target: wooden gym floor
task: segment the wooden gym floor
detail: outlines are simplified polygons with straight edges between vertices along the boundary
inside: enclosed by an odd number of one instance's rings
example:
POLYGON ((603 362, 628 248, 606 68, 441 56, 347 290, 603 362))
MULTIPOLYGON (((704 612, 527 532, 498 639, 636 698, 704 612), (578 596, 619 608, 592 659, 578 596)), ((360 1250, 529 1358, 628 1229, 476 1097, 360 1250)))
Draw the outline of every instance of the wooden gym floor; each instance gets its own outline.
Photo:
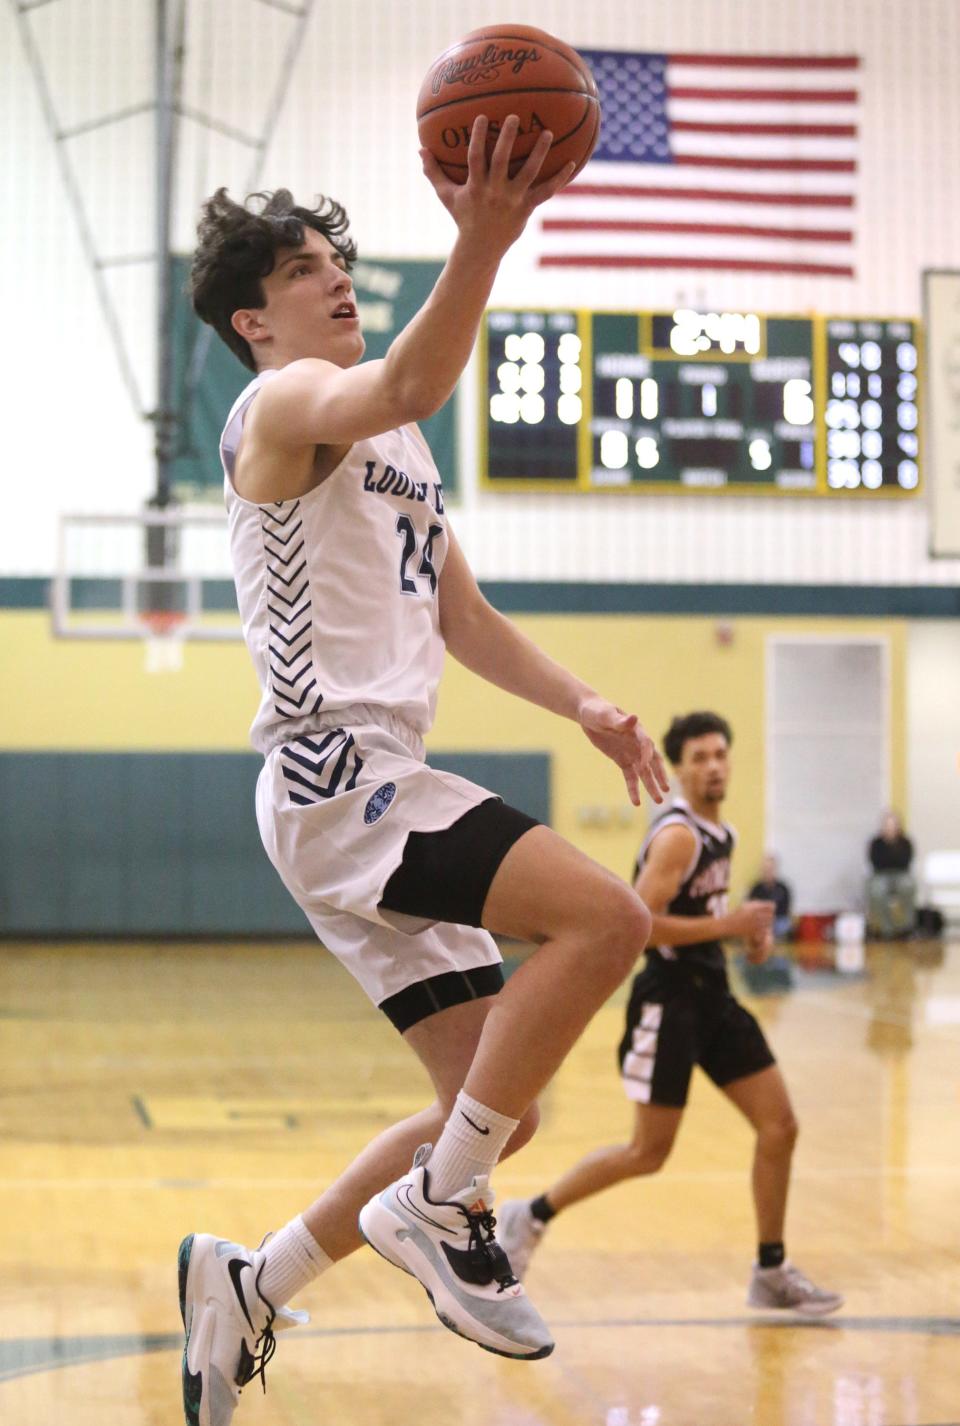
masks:
MULTIPOLYGON (((622 1186, 558 1219, 528 1278, 531 1293, 555 1329, 558 1349, 546 1363, 516 1364, 482 1353, 439 1327, 421 1291, 364 1249, 302 1295, 313 1323, 281 1339, 264 1398, 250 1387, 235 1420, 242 1426, 737 1426, 953 1426, 960 1421, 960 946, 915 943, 870 947, 865 975, 839 976, 826 964, 802 970, 792 991, 750 999, 779 1054, 801 1122, 787 1241, 792 1255, 814 1278, 847 1294, 845 1311, 818 1324, 753 1315, 743 1303, 754 1245, 748 1188, 749 1132, 707 1082, 698 1078, 676 1152, 660 1176, 622 1186)), ((298 1211, 377 1129, 425 1102, 425 1079, 408 1051, 335 963, 311 945, 28 945, 0 944, 0 1421, 31 1426, 169 1426, 180 1421, 175 1253, 181 1235, 195 1227, 254 1242, 298 1211)), ((586 1149, 623 1137, 631 1116, 614 1073, 622 994, 600 1014, 545 1097, 540 1136, 497 1174, 500 1195, 533 1194, 586 1149)))

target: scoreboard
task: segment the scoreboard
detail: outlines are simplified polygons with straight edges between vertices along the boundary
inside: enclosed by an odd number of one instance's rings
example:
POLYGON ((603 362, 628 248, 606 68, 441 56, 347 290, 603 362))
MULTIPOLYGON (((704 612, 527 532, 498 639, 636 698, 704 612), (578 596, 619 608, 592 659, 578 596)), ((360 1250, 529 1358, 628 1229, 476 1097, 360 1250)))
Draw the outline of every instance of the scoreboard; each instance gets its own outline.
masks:
POLYGON ((858 495, 915 493, 919 485, 918 324, 912 321, 786 316, 681 309, 667 314, 516 310, 487 312, 484 332, 482 432, 485 436, 484 480, 488 488, 570 490, 685 490, 858 495))

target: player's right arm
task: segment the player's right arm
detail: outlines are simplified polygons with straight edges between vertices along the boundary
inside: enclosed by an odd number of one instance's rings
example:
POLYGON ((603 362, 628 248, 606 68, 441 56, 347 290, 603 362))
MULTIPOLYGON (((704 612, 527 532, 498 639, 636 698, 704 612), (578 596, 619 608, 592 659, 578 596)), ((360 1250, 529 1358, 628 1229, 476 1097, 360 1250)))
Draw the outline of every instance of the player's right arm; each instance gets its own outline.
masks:
POLYGON ((472 128, 468 152, 468 180, 461 186, 449 181, 430 152, 421 150, 424 172, 458 227, 457 238, 429 299, 392 343, 385 358, 345 369, 313 357, 290 363, 264 390, 257 402, 259 435, 273 445, 289 451, 317 445, 343 446, 431 416, 450 397, 470 356, 501 259, 522 232, 532 212, 568 181, 575 165, 569 164, 551 179, 535 183, 553 136, 544 131, 518 172, 511 179, 508 164, 519 124, 514 116, 504 122, 488 166, 486 159, 487 120, 479 117, 472 128))
POLYGON ((671 823, 654 837, 633 885, 653 915, 650 944, 679 947, 736 936, 751 942, 761 941, 772 923, 773 905, 763 902, 746 902, 734 911, 718 916, 673 916, 666 914, 667 908, 677 895, 696 853, 696 838, 689 826, 671 823))

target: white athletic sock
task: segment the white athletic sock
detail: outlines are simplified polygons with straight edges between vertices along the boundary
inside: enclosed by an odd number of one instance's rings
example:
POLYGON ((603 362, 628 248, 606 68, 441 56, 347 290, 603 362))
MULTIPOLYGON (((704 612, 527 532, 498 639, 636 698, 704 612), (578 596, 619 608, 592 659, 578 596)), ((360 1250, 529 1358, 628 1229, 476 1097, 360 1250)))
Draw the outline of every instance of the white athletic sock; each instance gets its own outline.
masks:
POLYGON ((451 1114, 428 1160, 429 1194, 433 1202, 440 1202, 467 1186, 473 1177, 490 1174, 519 1122, 494 1111, 460 1091, 451 1114))
POLYGON ((284 1305, 309 1282, 333 1265, 332 1261, 307 1228, 301 1216, 297 1216, 278 1232, 268 1239, 263 1249, 266 1262, 258 1285, 262 1294, 275 1308, 284 1305))

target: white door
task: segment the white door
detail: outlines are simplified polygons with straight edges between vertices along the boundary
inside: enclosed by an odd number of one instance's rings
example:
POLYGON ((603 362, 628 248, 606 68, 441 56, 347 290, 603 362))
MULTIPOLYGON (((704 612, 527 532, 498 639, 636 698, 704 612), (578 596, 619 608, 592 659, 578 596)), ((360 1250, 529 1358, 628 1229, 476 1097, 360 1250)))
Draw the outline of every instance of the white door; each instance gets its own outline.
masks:
POLYGON ((793 886, 796 912, 829 913, 862 908, 867 867, 866 848, 889 801, 888 705, 889 699, 888 650, 886 639, 835 639, 816 637, 771 637, 767 643, 766 796, 767 846, 779 855, 783 878, 793 886))

